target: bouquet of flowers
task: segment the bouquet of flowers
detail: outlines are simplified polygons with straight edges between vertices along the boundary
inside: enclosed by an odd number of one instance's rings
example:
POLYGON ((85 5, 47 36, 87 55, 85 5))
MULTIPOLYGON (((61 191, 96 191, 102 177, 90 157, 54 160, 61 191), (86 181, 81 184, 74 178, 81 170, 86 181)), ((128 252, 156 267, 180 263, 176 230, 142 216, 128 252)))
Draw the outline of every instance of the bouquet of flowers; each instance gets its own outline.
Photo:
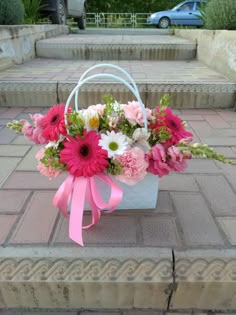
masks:
MULTIPOLYGON (((104 98, 104 104, 92 105, 85 109, 78 110, 78 103, 74 111, 70 105, 71 96, 65 104, 57 104, 50 108, 46 115, 36 114, 30 116, 32 123, 26 120, 14 121, 7 126, 17 132, 22 132, 28 140, 45 147, 39 150, 36 156, 40 173, 51 178, 58 176, 65 170, 69 173, 56 194, 53 202, 62 212, 64 216, 68 215, 67 207, 71 206, 70 219, 70 238, 83 246, 82 233, 82 220, 85 199, 89 203, 92 213, 92 224, 83 228, 88 228, 97 223, 100 217, 101 211, 113 212, 122 198, 122 191, 112 178, 128 185, 134 185, 145 178, 148 173, 161 177, 172 172, 183 172, 187 166, 187 161, 193 157, 199 157, 215 159, 227 163, 235 164, 204 144, 192 144, 192 134, 186 130, 186 124, 168 107, 169 101, 168 95, 163 97, 159 106, 153 109, 144 108, 134 84, 131 88, 138 100, 122 104, 108 96, 104 98), (109 202, 105 202, 100 195, 95 182, 95 177, 99 178, 111 187, 111 193, 109 202)), ((76 92, 85 80, 77 85, 71 95, 76 92)))

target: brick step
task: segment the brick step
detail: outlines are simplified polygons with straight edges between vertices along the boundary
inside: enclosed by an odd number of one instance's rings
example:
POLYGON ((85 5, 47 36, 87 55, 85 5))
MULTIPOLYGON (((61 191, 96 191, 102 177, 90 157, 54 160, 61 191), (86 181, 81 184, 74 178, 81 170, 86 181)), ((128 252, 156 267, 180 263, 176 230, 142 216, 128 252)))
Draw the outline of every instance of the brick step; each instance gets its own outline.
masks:
POLYGON ((130 35, 96 34, 74 34, 41 40, 36 43, 36 52, 38 57, 45 58, 55 58, 67 60, 139 60, 190 60, 195 58, 196 54, 196 44, 188 40, 169 35, 158 36, 136 35, 137 36, 130 35))
MULTIPOLYGON (((183 61, 142 61, 142 63, 135 61, 117 61, 113 63, 125 68, 132 75, 138 86, 142 98, 147 107, 154 107, 158 103, 162 95, 169 94, 172 100, 171 106, 177 108, 228 108, 234 106, 235 98, 236 84, 227 80, 224 76, 208 68, 200 62, 194 61, 189 62, 183 61)), ((26 64, 14 67, 0 73, 0 106, 43 106, 47 107, 58 102, 65 102, 78 81, 82 73, 97 62, 89 61, 71 61, 67 60, 63 61, 52 59, 36 59, 26 64)), ((103 79, 98 81, 88 83, 81 88, 80 99, 81 106, 87 106, 92 104, 101 103, 104 95, 113 95, 115 99, 124 102, 135 99, 125 86, 114 81, 103 79)), ((100 70, 105 73, 108 69, 100 70)))

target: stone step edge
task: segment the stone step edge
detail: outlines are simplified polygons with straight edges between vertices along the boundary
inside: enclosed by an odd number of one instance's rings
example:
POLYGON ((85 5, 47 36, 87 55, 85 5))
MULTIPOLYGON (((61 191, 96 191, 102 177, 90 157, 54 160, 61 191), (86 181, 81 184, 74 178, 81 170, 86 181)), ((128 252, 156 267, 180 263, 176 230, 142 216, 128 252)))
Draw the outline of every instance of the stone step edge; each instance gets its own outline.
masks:
MULTIPOLYGON (((235 106, 235 98, 236 84, 232 82, 194 82, 190 83, 182 82, 159 82, 137 83, 142 100, 147 106, 152 107, 156 106, 163 94, 170 94, 172 103, 172 107, 179 108, 229 108, 235 106)), ((27 81, 23 82, 15 81, 0 81, 0 106, 12 106, 21 107, 34 106, 47 107, 53 104, 66 101, 70 93, 77 83, 77 81, 68 83, 63 81, 54 82, 50 81, 39 81, 35 82, 27 81)), ((104 95, 112 94, 114 98, 122 102, 126 102, 135 99, 124 85, 110 82, 92 83, 86 85, 81 88, 80 98, 80 102, 86 106, 102 101, 104 95)))
POLYGON ((40 58, 53 58, 67 60, 76 60, 80 59, 83 60, 193 60, 196 56, 196 44, 151 44, 153 43, 140 45, 140 43, 132 44, 127 44, 123 43, 117 44, 94 44, 60 43, 53 43, 41 41, 36 43, 36 55, 40 58))
POLYGON ((209 298, 206 306, 201 299, 197 302, 199 309, 207 309, 232 310, 235 305, 235 300, 230 301, 230 294, 236 286, 235 272, 236 268, 236 251, 228 249, 224 250, 210 249, 178 251, 162 248, 116 248, 105 247, 101 248, 61 247, 55 247, 51 248, 36 246, 22 248, 14 247, 0 248, 0 309, 9 308, 36 308, 62 309, 77 308, 106 309, 157 308, 161 310, 172 310, 192 307, 181 300, 181 290, 188 290, 183 294, 193 294, 192 298, 196 299, 201 292, 205 295, 212 294, 212 284, 215 299, 209 298), (225 304, 225 296, 224 292, 228 293, 228 305, 225 304))

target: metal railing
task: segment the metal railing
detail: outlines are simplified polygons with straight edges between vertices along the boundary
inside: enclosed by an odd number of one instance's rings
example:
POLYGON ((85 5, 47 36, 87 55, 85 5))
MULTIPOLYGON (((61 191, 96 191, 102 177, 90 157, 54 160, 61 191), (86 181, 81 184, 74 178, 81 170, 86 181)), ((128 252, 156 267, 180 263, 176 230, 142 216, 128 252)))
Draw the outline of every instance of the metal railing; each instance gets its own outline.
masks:
POLYGON ((147 25, 147 17, 151 14, 147 13, 87 13, 86 16, 86 23, 88 27, 92 27, 113 28, 111 27, 128 28, 126 27, 134 28, 143 27, 147 25))

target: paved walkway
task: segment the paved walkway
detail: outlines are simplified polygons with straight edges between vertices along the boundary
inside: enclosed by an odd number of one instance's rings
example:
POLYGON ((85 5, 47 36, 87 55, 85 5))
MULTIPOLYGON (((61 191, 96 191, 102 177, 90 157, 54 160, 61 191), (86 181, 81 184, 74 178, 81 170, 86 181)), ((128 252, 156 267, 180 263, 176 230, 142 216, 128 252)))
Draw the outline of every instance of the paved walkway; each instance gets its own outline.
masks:
MULTIPOLYGON (((174 248, 180 250, 202 248, 235 248, 236 244, 236 168, 208 160, 192 159, 185 174, 174 174, 161 179, 158 203, 156 210, 124 211, 118 211, 111 215, 103 216, 100 223, 95 227, 84 234, 84 239, 86 246, 102 246, 157 247, 174 248)), ((62 218, 52 204, 52 198, 63 178, 58 178, 51 181, 39 174, 36 169, 35 154, 39 148, 31 145, 21 135, 17 136, 3 126, 11 119, 28 118, 28 112, 36 111, 45 112, 43 108, 0 108, 0 203, 0 244, 7 246, 28 244, 33 245, 56 246, 62 245, 77 246, 68 239, 68 221, 62 218)), ((195 141, 208 143, 213 146, 221 153, 232 159, 236 159, 236 113, 229 110, 220 111, 202 110, 183 110, 178 112, 188 123, 190 130, 194 133, 195 141)))
MULTIPOLYGON (((45 108, 0 108, 0 284, 0 308, 44 309, 113 309, 115 315, 139 315, 137 311, 129 312, 116 310, 132 308, 182 311, 187 308, 185 314, 191 314, 191 309, 206 310, 236 311, 236 289, 235 284, 236 250, 236 168, 209 160, 195 159, 191 160, 185 174, 174 174, 160 180, 160 188, 157 206, 155 210, 116 211, 112 214, 103 216, 98 225, 88 231, 83 231, 85 248, 81 248, 68 238, 68 220, 63 218, 52 204, 52 199, 64 176, 51 181, 37 173, 34 157, 39 148, 31 145, 21 135, 17 136, 4 126, 11 119, 28 118, 28 113, 37 112, 45 113, 45 108)), ((187 123, 197 142, 207 142, 229 158, 236 159, 236 112, 229 110, 175 110, 187 123)), ((21 315, 18 313, 4 313, 0 315, 21 315)), ((81 311, 81 315, 92 315, 88 312, 81 311)), ((89 214, 85 213, 85 221, 89 220, 89 214)), ((148 311, 143 311, 140 315, 148 315, 148 311)), ((160 313, 155 310, 152 315, 160 313)), ((71 315, 76 313, 63 313, 71 315)), ((106 313, 94 313, 98 315, 106 313)))

